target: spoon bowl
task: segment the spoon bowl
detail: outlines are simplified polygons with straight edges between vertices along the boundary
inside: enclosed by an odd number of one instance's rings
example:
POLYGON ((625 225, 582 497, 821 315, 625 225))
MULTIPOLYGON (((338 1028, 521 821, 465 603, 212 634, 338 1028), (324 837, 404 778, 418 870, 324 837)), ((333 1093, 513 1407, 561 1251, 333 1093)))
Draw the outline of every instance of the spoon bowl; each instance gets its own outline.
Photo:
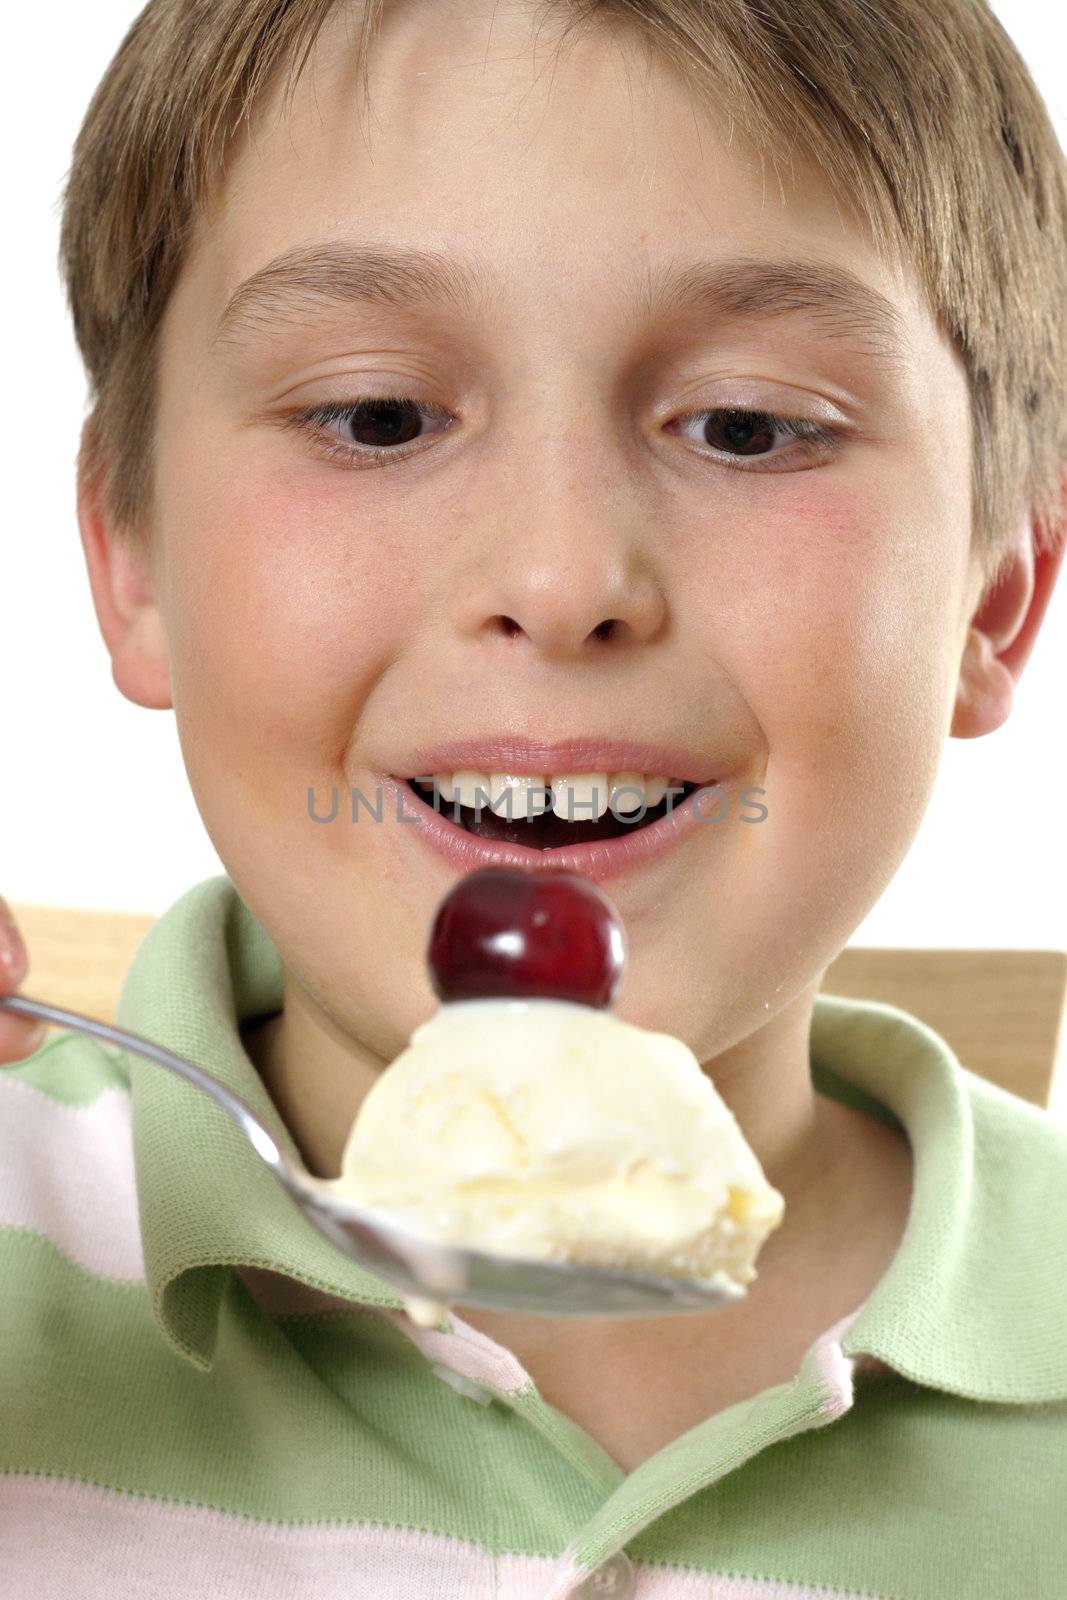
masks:
POLYGON ((555 1316, 624 1317, 704 1310, 736 1302, 746 1291, 725 1277, 712 1284, 563 1262, 516 1257, 455 1245, 414 1233, 382 1212, 354 1205, 338 1196, 331 1181, 317 1178, 281 1149, 250 1105, 205 1069, 147 1038, 75 1012, 20 995, 0 996, 0 1006, 14 1013, 93 1035, 166 1068, 211 1097, 226 1111, 299 1209, 343 1254, 396 1288, 409 1302, 414 1321, 433 1322, 448 1303, 555 1316))

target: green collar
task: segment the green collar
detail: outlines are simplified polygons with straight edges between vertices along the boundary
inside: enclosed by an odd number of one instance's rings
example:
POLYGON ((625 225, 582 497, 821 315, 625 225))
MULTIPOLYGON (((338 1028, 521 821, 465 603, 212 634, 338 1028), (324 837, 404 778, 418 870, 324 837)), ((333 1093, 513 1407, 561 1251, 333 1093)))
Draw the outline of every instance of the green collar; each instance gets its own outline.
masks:
MULTIPOLYGON (((366 1304, 402 1308, 403 1298, 386 1283, 345 1258, 304 1217, 227 1113, 199 1090, 140 1057, 130 1056, 134 1155, 145 1265, 154 1316, 171 1346, 203 1370, 211 1368, 220 1302, 231 1267, 254 1266, 278 1272, 332 1295, 366 1304)), ((301 1156, 243 1046, 239 1031, 242 1022, 281 1011, 283 1000, 282 964, 275 946, 223 874, 189 889, 148 932, 127 972, 116 1010, 117 1023, 199 1063, 247 1101, 284 1151, 299 1162, 301 1156)))
MULTIPOLYGON (((974 1399, 1022 1403, 1067 1399, 1067 1282, 1062 1251, 1067 1229, 1067 1135, 1042 1112, 964 1069, 946 1043, 918 1019, 885 1004, 818 995, 811 1028, 812 1077, 818 1090, 903 1127, 913 1147, 915 1179, 909 1222, 897 1254, 843 1341, 845 1355, 871 1354, 915 1382, 974 1399)), ((144 1255, 154 1317, 171 1347, 205 1371, 212 1365, 220 1298, 233 1266, 262 1267, 353 1303, 400 1308, 403 1300, 389 1285, 341 1256, 304 1218, 225 1112, 201 1092, 140 1057, 130 1057, 134 1150, 144 1255)), ((240 1025, 280 1011, 284 998, 279 952, 224 874, 195 885, 150 929, 129 968, 118 1004, 117 1022, 200 1063, 248 1101, 285 1151, 300 1156, 241 1043, 240 1025)))

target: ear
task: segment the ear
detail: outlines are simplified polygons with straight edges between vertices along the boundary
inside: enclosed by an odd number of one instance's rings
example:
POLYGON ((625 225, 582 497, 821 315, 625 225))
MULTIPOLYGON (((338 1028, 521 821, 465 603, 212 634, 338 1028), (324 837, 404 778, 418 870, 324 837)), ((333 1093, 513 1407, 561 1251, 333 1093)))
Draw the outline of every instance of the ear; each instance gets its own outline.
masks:
POLYGON ((964 649, 950 736, 971 739, 997 730, 1010 716, 1014 691, 1034 645, 1067 550, 1067 539, 1062 528, 1055 550, 1039 549, 1038 527, 1028 514, 1024 519, 1012 554, 1001 566, 999 580, 983 589, 981 600, 971 620, 964 649))
POLYGON ((122 694, 132 702, 154 710, 173 707, 166 636, 156 596, 156 583, 150 546, 135 547, 110 523, 102 504, 99 474, 90 473, 87 443, 91 422, 88 418, 82 429, 77 478, 77 516, 97 619, 111 659, 113 681, 122 694))

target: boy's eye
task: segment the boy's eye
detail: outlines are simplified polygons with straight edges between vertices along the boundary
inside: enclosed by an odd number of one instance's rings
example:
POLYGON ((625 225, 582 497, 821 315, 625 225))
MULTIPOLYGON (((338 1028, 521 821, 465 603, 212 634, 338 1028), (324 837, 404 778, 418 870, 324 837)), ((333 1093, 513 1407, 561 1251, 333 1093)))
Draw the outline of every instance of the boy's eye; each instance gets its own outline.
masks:
POLYGON ((446 429, 451 420, 448 414, 439 408, 405 397, 369 397, 360 400, 331 402, 297 413, 291 420, 311 432, 328 458, 345 460, 354 465, 373 465, 387 457, 410 454, 404 447, 420 437, 424 420, 442 423, 446 429))
MULTIPOLYGON (((400 395, 330 402, 292 414, 285 423, 308 431, 316 454, 356 467, 374 466, 412 454, 408 446, 423 436, 425 422, 441 424, 436 431, 447 431, 453 419, 441 408, 400 395)), ((700 428, 703 442, 714 448, 713 460, 782 459, 794 466, 808 464, 813 454, 824 456, 841 443, 841 430, 808 420, 735 407, 720 407, 689 414, 678 421, 700 428), (781 435, 803 446, 800 463, 795 461, 796 451, 774 449, 781 435)))
POLYGON ((776 460, 784 454, 791 461, 796 452, 774 451, 776 439, 780 434, 809 447, 805 454, 810 457, 813 449, 824 454, 840 443, 840 431, 827 425, 800 418, 782 416, 772 413, 732 407, 710 409, 691 414, 682 421, 699 426, 701 440, 723 454, 744 458, 771 456, 776 460))

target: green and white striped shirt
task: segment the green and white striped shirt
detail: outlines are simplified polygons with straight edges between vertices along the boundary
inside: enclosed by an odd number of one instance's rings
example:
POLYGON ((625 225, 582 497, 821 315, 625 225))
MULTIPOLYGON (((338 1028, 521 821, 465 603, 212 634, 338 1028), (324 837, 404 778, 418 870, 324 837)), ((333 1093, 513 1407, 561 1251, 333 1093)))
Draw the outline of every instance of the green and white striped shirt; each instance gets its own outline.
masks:
MULTIPOLYGON (((0 1595, 9 1600, 515 1600, 603 1595, 640 1600, 1062 1600, 1067 1586, 1067 1137, 1048 1115, 969 1072, 930 1028, 890 1006, 825 996, 817 998, 811 1035, 812 1077, 819 1090, 904 1127, 913 1149, 915 1180, 907 1229, 893 1263, 866 1302, 812 1343, 794 1379, 715 1413, 626 1474, 582 1429, 546 1402, 514 1355, 452 1314, 442 1329, 417 1329, 391 1287, 341 1257, 304 1219, 219 1106, 164 1070, 77 1033, 56 1034, 31 1060, 0 1072, 0 1595)), ((298 1153, 241 1044, 239 1025, 282 1007, 279 953, 224 875, 191 888, 149 932, 129 969, 118 1020, 205 1065, 248 1100, 290 1154, 298 1153)))

